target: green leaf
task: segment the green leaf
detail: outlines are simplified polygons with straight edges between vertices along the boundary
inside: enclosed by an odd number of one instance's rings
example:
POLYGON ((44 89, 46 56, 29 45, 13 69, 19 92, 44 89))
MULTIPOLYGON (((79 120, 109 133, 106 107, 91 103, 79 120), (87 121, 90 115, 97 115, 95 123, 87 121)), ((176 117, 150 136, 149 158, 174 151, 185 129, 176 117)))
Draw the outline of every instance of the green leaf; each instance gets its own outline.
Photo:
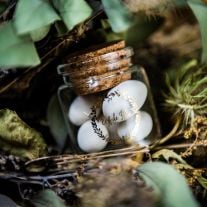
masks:
POLYGON ((48 189, 46 190, 41 191, 41 192, 31 199, 30 203, 35 207, 66 207, 66 206, 61 198, 56 195, 54 191, 48 189))
POLYGON ((104 7, 106 13, 109 19, 109 22, 111 26, 113 31, 118 33, 121 32, 125 31, 130 28, 133 24, 134 21, 132 13, 130 13, 126 6, 120 1, 122 0, 102 0, 102 3, 104 7))
POLYGON ((60 149, 64 149, 63 148, 66 142, 68 132, 65 123, 64 119, 60 106, 57 95, 54 95, 49 102, 47 110, 47 119, 50 130, 57 144, 60 149))
POLYGON ((53 0, 54 5, 55 7, 59 12, 61 17, 65 24, 68 29, 68 30, 72 30, 76 25, 86 20, 92 14, 92 10, 86 2, 85 0, 66 0, 68 1, 62 0, 53 0))
POLYGON ((120 33, 116 33, 111 30, 111 27, 108 21, 108 19, 102 19, 101 22, 102 28, 98 30, 97 31, 98 35, 102 37, 103 36, 106 40, 108 42, 116 40, 124 39, 125 40, 127 45, 131 46, 136 48, 137 45, 142 42, 156 30, 163 22, 163 18, 159 17, 156 17, 156 19, 150 19, 145 16, 140 15, 136 15, 134 18, 134 23, 132 27, 131 27, 126 31, 120 33), (142 28, 142 30, 139 29, 142 28))
POLYGON ((34 42, 39 41, 45 37, 48 33, 50 29, 50 25, 45 25, 47 26, 42 27, 32 31, 31 33, 30 31, 30 35, 32 39, 34 42))
MULTIPOLYGON (((168 162, 170 162, 170 158, 171 159, 177 160, 180 163, 187 165, 188 165, 185 160, 183 160, 181 156, 174 152, 174 151, 166 149, 161 149, 163 150, 160 150, 154 153, 152 156, 153 159, 161 159, 162 157, 168 162)), ((190 165, 188 166, 191 168, 193 168, 190 165)))
POLYGON ((204 1, 206 0, 187 0, 194 3, 201 4, 205 5, 204 1))
POLYGON ((199 23, 200 27, 202 42, 202 60, 203 63, 207 64, 207 31, 207 25, 206 27, 207 21, 207 4, 203 3, 202 4, 199 0, 197 3, 195 1, 189 0, 187 2, 190 7, 194 13, 199 23))
POLYGON ((26 0, 19 0, 17 6, 16 11, 15 9, 14 22, 15 28, 18 34, 20 35, 28 33, 30 33, 35 30, 42 28, 51 24, 57 20, 61 20, 60 19, 58 15, 49 3, 48 1, 44 0, 34 0, 30 1, 26 0))
POLYGON ((0 27, 0 66, 3 67, 16 67, 35 66, 41 63, 37 53, 34 45, 30 37, 28 36, 23 36, 21 37, 17 36, 11 22, 8 23, 6 23, 0 27))
POLYGON ((207 190, 207 179, 201 176, 197 178, 197 180, 203 188, 207 190))
POLYGON ((186 206, 191 207, 197 207, 199 206, 195 199, 194 198, 190 190, 184 177, 180 174, 171 166, 170 165, 159 162, 154 162, 150 163, 146 163, 142 165, 138 168, 138 171, 140 176, 146 183, 147 184, 152 183, 154 184, 150 186, 155 190, 158 189, 160 190, 154 192, 160 198, 159 207, 182 207, 186 206), (156 188, 153 187, 156 186, 156 188))

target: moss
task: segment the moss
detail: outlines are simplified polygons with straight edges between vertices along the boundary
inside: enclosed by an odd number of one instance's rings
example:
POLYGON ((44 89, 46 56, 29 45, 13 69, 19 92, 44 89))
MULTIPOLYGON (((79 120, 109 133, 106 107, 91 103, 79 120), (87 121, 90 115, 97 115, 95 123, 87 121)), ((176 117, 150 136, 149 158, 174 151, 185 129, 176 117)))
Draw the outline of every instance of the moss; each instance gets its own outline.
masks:
POLYGON ((34 129, 29 126, 19 118, 19 117, 15 112, 8 109, 1 109, 0 112, 0 149, 14 155, 29 159, 34 159, 47 154, 47 147, 41 134, 34 129))

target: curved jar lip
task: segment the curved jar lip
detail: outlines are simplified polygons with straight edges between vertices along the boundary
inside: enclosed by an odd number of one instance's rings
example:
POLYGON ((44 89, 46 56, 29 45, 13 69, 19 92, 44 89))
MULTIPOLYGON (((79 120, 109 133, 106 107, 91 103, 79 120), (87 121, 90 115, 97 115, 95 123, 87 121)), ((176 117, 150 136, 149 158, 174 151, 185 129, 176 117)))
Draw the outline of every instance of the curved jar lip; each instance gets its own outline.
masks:
POLYGON ((75 79, 80 78, 86 78, 90 76, 101 75, 108 72, 117 70, 123 67, 131 67, 132 65, 132 61, 130 57, 125 57, 127 58, 121 58, 123 59, 116 60, 107 64, 101 64, 96 66, 92 66, 88 68, 76 68, 76 72, 75 70, 68 70, 68 72, 66 67, 65 70, 65 71, 60 74, 63 75, 69 75, 70 77, 75 79))
POLYGON ((132 47, 126 47, 126 48, 115 51, 98 56, 92 58, 85 61, 83 61, 77 62, 77 61, 64 64, 58 66, 57 69, 58 74, 62 75, 63 74, 67 72, 68 74, 68 70, 76 68, 82 68, 90 66, 86 64, 90 63, 95 64, 90 67, 97 67, 98 64, 108 64, 116 62, 119 60, 126 58, 128 58, 134 55, 134 52, 132 47))
POLYGON ((111 52, 121 49, 125 48, 126 47, 125 42, 125 40, 113 40, 115 41, 101 43, 96 45, 91 46, 80 51, 77 51, 73 53, 68 55, 66 58, 69 59, 74 62, 78 60, 81 61, 83 61, 89 58, 90 58, 101 55, 111 52))
MULTIPOLYGON (((107 79, 113 78, 119 75, 122 75, 135 72, 138 69, 136 65, 135 67, 134 65, 128 68, 129 67, 127 67, 120 69, 111 73, 111 72, 96 76, 91 76, 87 78, 79 80, 77 80, 77 83, 84 84, 88 85, 89 89, 91 87, 93 87, 93 85, 98 86, 100 81, 107 79)), ((73 87, 74 83, 70 78, 69 75, 64 75, 63 78, 65 84, 71 87, 73 87)), ((75 79, 74 81, 76 81, 75 79)))

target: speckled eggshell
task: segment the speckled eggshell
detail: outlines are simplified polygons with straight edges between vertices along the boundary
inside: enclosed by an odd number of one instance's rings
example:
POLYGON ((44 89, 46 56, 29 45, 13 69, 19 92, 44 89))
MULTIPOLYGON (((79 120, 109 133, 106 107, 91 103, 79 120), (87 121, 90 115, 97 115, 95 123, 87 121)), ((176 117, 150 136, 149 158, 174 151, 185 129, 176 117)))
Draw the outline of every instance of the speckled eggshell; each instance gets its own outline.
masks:
POLYGON ((79 129, 77 137, 78 146, 79 146, 81 150, 88 153, 93 152, 97 152, 103 150, 106 146, 108 142, 109 134, 109 133, 105 125, 104 126, 101 122, 95 121, 96 126, 97 125, 96 129, 100 129, 99 131, 102 135, 101 137, 94 128, 94 122, 93 124, 90 120, 86 122, 79 128, 79 129))
POLYGON ((135 80, 128 80, 121 83, 109 91, 106 98, 104 100, 102 106, 103 113, 105 117, 113 122, 121 122, 126 120, 133 116, 143 105, 146 99, 147 95, 147 88, 145 84, 143 82, 135 80))
POLYGON ((118 134, 121 138, 130 139, 132 142, 139 143, 137 144, 142 143, 143 145, 143 141, 142 140, 147 137, 150 133, 152 129, 153 125, 153 122, 151 117, 148 113, 144 111, 140 111, 129 119, 119 124, 118 131, 117 129, 118 134))
MULTIPOLYGON (((98 99, 98 97, 90 95, 91 96, 78 96, 75 98, 70 106, 68 113, 68 117, 72 124, 77 125, 75 126, 79 126, 81 125, 88 120, 89 120, 92 110, 92 107, 96 106, 98 99)), ((96 107, 96 115, 97 117, 100 112, 100 107, 96 107)))

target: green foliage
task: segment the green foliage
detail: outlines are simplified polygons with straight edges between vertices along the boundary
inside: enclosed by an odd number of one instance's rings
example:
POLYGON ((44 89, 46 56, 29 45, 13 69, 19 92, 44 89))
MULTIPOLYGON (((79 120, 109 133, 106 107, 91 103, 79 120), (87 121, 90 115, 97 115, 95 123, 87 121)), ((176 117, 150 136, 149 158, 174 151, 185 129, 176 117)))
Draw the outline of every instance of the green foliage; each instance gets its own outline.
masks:
POLYGON ((102 0, 102 3, 104 7, 106 13, 109 19, 109 22, 111 26, 113 31, 118 33, 121 32, 122 32, 128 29, 132 26, 133 22, 133 16, 123 3, 122 4, 121 0, 102 0))
POLYGON ((146 163, 140 166, 138 169, 139 174, 141 178, 145 181, 147 185, 152 187, 154 189, 155 193, 160 200, 157 206, 162 207, 182 207, 186 206, 191 207, 197 207, 199 206, 193 197, 184 177, 175 170, 172 166, 159 162, 154 162, 150 163, 146 163))
POLYGON ((51 1, 43 0, 37 0, 33 1, 23 0, 18 0, 14 15, 13 20, 8 23, 1 26, 0 31, 0 67, 6 68, 9 67, 21 67, 36 66, 40 64, 40 60, 34 44, 34 42, 39 41, 45 37, 48 33, 52 24, 58 21, 60 26, 61 19, 66 26, 66 30, 64 32, 59 30, 60 28, 58 26, 58 33, 64 34, 74 28, 78 24, 82 22, 88 18, 91 14, 92 10, 87 3, 83 0, 70 0, 66 1, 60 0, 54 0, 52 5, 51 1), (56 11, 53 6, 55 6, 59 13, 58 15, 56 11))
POLYGON ((26 123, 21 120, 15 112, 8 109, 1 109, 0 112, 0 149, 14 155, 24 158, 30 159, 34 159, 47 154, 47 148, 43 138, 41 134, 32 128, 27 125, 26 123))
POLYGON ((177 70, 175 78, 170 78, 168 74, 166 77, 166 83, 168 88, 168 92, 165 96, 165 107, 167 111, 171 112, 173 117, 178 120, 178 117, 182 117, 184 126, 186 126, 193 123, 195 117, 201 115, 199 116, 204 116, 206 113, 207 102, 206 104, 207 96, 207 88, 206 90, 207 82, 207 78, 205 75, 206 68, 197 64, 198 61, 192 60, 177 70))
POLYGON ((58 20, 60 20, 59 16, 57 14, 49 3, 48 1, 40 0, 31 1, 25 0, 19 0, 15 11, 14 20, 14 25, 18 35, 27 34, 44 27, 49 25, 58 20))
POLYGON ((68 30, 69 30, 73 29, 76 25, 86 20, 91 15, 92 11, 92 10, 85 1, 86 0, 66 0, 68 1, 62 0, 53 0, 53 2, 60 15, 68 30))
POLYGON ((155 19, 151 19, 149 22, 149 20, 146 16, 140 15, 136 15, 133 20, 134 24, 126 31, 120 33, 116 33, 112 31, 108 19, 104 19, 101 21, 102 27, 102 29, 100 29, 96 32, 99 32, 97 33, 104 37, 104 39, 108 42, 115 40, 117 40, 124 39, 126 42, 126 44, 131 46, 134 48, 135 48, 143 41, 153 33, 160 25, 163 21, 163 19, 158 17, 155 19), (142 28, 142 30, 139 29, 142 28))
POLYGON ((35 42, 39 41, 45 37, 48 33, 50 29, 50 25, 48 25, 37 29, 30 32, 31 39, 35 42))
POLYGON ((6 23, 0 27, 0 46, 1 44, 0 51, 0 66, 3 67, 14 67, 31 66, 39 65, 40 61, 34 45, 30 37, 26 35, 24 36, 18 36, 15 32, 15 31, 11 22, 7 22, 9 23, 6 23))
MULTIPOLYGON (((205 5, 204 1, 206 0, 187 0, 189 2, 192 2, 193 3, 205 5)), ((185 0, 183 0, 181 1, 187 1, 185 0)))
POLYGON ((188 4, 194 13, 196 17, 197 18, 200 25, 200 30, 201 32, 203 52, 202 53, 202 62, 206 64, 207 64, 207 25, 206 27, 207 21, 207 4, 203 2, 194 0, 188 0, 188 4))
POLYGON ((50 130, 57 144, 60 149, 63 149, 64 145, 65 145, 68 132, 66 127, 64 119, 60 106, 57 95, 53 96, 52 97, 50 101, 47 109, 47 121, 50 128, 50 130))
POLYGON ((48 190, 44 190, 39 193, 30 200, 30 204, 31 203, 33 207, 66 207, 66 206, 63 201, 64 200, 62 200, 56 195, 54 191, 47 189, 48 190))
POLYGON ((201 176, 197 178, 197 180, 203 188, 207 190, 207 179, 201 176))
POLYGON ((173 151, 171 150, 165 149, 161 149, 163 150, 160 150, 154 153, 152 156, 153 159, 157 159, 164 158, 164 160, 165 160, 169 163, 171 159, 176 160, 180 163, 185 164, 183 165, 187 165, 189 166, 187 167, 192 167, 190 166, 186 163, 186 161, 182 159, 182 157, 173 151))
MULTIPOLYGON (((9 24, 3 25, 0 29, 1 34, 0 35, 0 67, 21 67, 36 66, 41 63, 37 53, 33 42, 43 39, 48 33, 52 24, 55 23, 56 28, 59 36, 64 35, 78 24, 86 20, 92 14, 92 10, 85 0, 50 0, 52 1, 44 0, 37 0, 33 1, 23 0, 18 0, 13 19, 9 24)), ((116 39, 123 36, 128 40, 133 40, 130 44, 134 44, 134 40, 145 37, 145 33, 149 34, 155 29, 149 24, 141 21, 141 23, 145 24, 140 26, 140 21, 136 22, 133 15, 121 0, 102 0, 103 5, 113 32, 118 33, 118 36, 112 33, 110 35, 107 39, 116 39), (131 28, 126 36, 123 32, 129 29, 131 28)), ((207 64, 207 35, 206 37, 207 29, 206 25, 207 19, 207 5, 201 0, 174 0, 176 6, 185 5, 188 3, 198 20, 200 27, 202 38, 203 53, 202 54, 202 62, 207 64)), ((2 2, 0 5, 0 10, 4 10, 6 5, 2 2)))

